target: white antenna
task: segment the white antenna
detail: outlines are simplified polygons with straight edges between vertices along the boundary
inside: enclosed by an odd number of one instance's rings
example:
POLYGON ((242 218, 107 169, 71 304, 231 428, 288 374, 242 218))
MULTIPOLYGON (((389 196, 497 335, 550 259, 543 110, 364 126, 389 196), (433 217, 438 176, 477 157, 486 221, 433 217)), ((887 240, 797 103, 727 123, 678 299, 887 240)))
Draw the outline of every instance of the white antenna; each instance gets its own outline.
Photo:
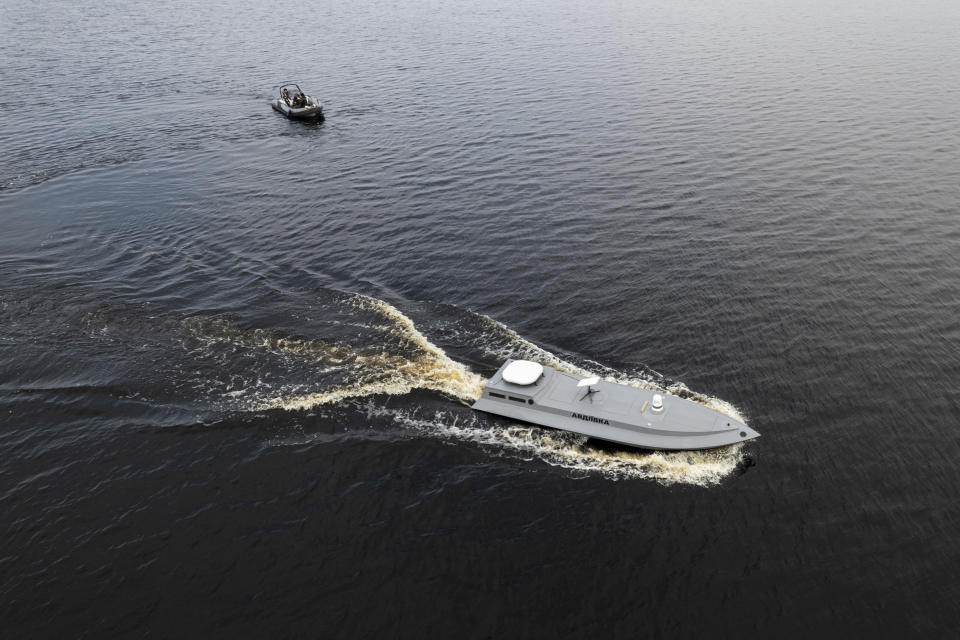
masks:
MULTIPOLYGON (((582 398, 580 398, 581 401, 586 398, 597 392, 597 390, 592 386, 599 383, 599 378, 595 376, 594 377, 586 378, 579 381, 577 385, 578 388, 587 387, 587 391, 582 398)), ((591 400, 592 403, 592 397, 591 400)))

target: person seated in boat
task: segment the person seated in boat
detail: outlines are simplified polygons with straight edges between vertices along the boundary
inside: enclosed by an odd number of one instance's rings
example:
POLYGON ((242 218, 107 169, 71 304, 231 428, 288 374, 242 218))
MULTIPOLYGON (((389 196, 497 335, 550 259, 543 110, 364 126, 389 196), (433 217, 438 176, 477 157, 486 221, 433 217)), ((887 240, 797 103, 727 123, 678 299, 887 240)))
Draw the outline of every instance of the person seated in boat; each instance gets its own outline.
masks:
POLYGON ((291 100, 288 89, 284 88, 282 91, 282 97, 284 101, 288 106, 291 104, 291 100))
POLYGON ((301 108, 305 106, 305 99, 303 94, 298 92, 293 97, 292 101, 291 106, 295 108, 301 108))

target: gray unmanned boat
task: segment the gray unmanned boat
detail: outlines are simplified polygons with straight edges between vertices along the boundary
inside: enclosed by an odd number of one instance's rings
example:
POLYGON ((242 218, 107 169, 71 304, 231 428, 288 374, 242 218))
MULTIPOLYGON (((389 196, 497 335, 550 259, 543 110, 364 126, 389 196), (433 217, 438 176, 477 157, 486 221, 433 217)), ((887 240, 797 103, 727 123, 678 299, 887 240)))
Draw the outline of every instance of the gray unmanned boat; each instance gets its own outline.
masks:
POLYGON ((472 405, 475 409, 540 425, 582 434, 590 437, 646 449, 675 450, 707 449, 729 445, 757 438, 760 434, 743 423, 707 406, 680 397, 567 373, 526 360, 508 360, 487 383, 480 398, 472 405))

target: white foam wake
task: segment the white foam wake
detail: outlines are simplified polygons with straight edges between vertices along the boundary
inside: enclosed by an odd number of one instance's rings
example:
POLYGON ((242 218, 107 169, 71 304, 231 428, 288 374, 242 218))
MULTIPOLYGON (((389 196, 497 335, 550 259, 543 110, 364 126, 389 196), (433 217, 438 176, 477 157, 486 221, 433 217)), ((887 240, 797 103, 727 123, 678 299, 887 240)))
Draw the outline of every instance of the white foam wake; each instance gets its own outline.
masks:
MULTIPOLYGON (((440 412, 427 419, 414 412, 383 408, 370 410, 372 415, 378 412, 420 433, 493 447, 504 453, 530 458, 579 473, 598 473, 610 478, 649 478, 666 484, 683 483, 704 486, 715 484, 731 474, 743 460, 742 444, 705 451, 662 452, 607 451, 586 446, 586 437, 555 430, 479 418, 473 414, 467 419, 452 413, 440 412)), ((313 358, 329 349, 330 359, 358 373, 357 381, 309 393, 280 395, 258 404, 257 409, 301 410, 378 394, 403 395, 417 389, 435 390, 469 405, 480 396, 486 380, 452 359, 418 330, 413 321, 387 302, 354 293, 350 303, 360 309, 373 313, 387 321, 382 330, 393 336, 398 343, 396 351, 412 351, 414 355, 402 355, 385 350, 373 353, 341 345, 303 341, 265 342, 263 347, 286 352, 309 353, 313 358)), ((495 320, 482 316, 490 332, 491 342, 507 343, 493 355, 534 360, 561 370, 582 375, 596 375, 592 371, 567 361, 530 342, 495 320)), ((653 381, 625 375, 598 364, 605 379, 642 388, 659 389, 653 381)), ((719 399, 687 392, 696 400, 743 421, 735 408, 719 399)))
POLYGON ((634 479, 651 479, 666 485, 675 484, 687 484, 707 487, 717 484, 737 470, 744 458, 741 444, 712 450, 669 452, 653 451, 606 451, 587 446, 585 436, 522 424, 492 425, 473 416, 465 417, 438 412, 432 417, 420 416, 415 412, 385 408, 369 410, 370 414, 385 416, 411 429, 429 436, 472 443, 490 448, 500 454, 535 460, 570 471, 575 474, 594 475, 598 474, 613 480, 634 479))
POLYGON ((379 394, 400 395, 416 389, 426 389, 441 392, 470 404, 480 396, 485 380, 477 374, 468 370, 464 365, 453 360, 441 349, 428 340, 415 326, 411 320, 390 304, 368 296, 353 293, 355 306, 374 313, 388 320, 387 331, 392 334, 403 344, 412 346, 419 352, 417 356, 407 357, 386 352, 369 354, 355 353, 351 361, 358 371, 367 372, 363 379, 356 382, 308 394, 284 396, 272 399, 260 408, 279 408, 291 410, 305 409, 350 398, 379 394))

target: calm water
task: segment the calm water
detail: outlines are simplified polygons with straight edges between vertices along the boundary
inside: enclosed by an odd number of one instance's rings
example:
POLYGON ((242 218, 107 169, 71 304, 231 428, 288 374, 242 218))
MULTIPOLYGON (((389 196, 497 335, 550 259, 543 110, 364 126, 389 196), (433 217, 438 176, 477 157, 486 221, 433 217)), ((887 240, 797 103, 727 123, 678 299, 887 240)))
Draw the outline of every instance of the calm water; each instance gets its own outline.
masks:
POLYGON ((148 3, 1 1, 0 22, 0 629, 9 637, 522 637, 899 636, 950 637, 960 623, 960 225, 960 4, 943 1, 716 0, 558 2, 148 3), (508 355, 690 394, 745 419, 764 436, 742 448, 667 454, 626 450, 470 411, 484 381, 508 355), (268 108, 274 85, 294 79, 327 105, 322 124, 290 123, 268 108))

